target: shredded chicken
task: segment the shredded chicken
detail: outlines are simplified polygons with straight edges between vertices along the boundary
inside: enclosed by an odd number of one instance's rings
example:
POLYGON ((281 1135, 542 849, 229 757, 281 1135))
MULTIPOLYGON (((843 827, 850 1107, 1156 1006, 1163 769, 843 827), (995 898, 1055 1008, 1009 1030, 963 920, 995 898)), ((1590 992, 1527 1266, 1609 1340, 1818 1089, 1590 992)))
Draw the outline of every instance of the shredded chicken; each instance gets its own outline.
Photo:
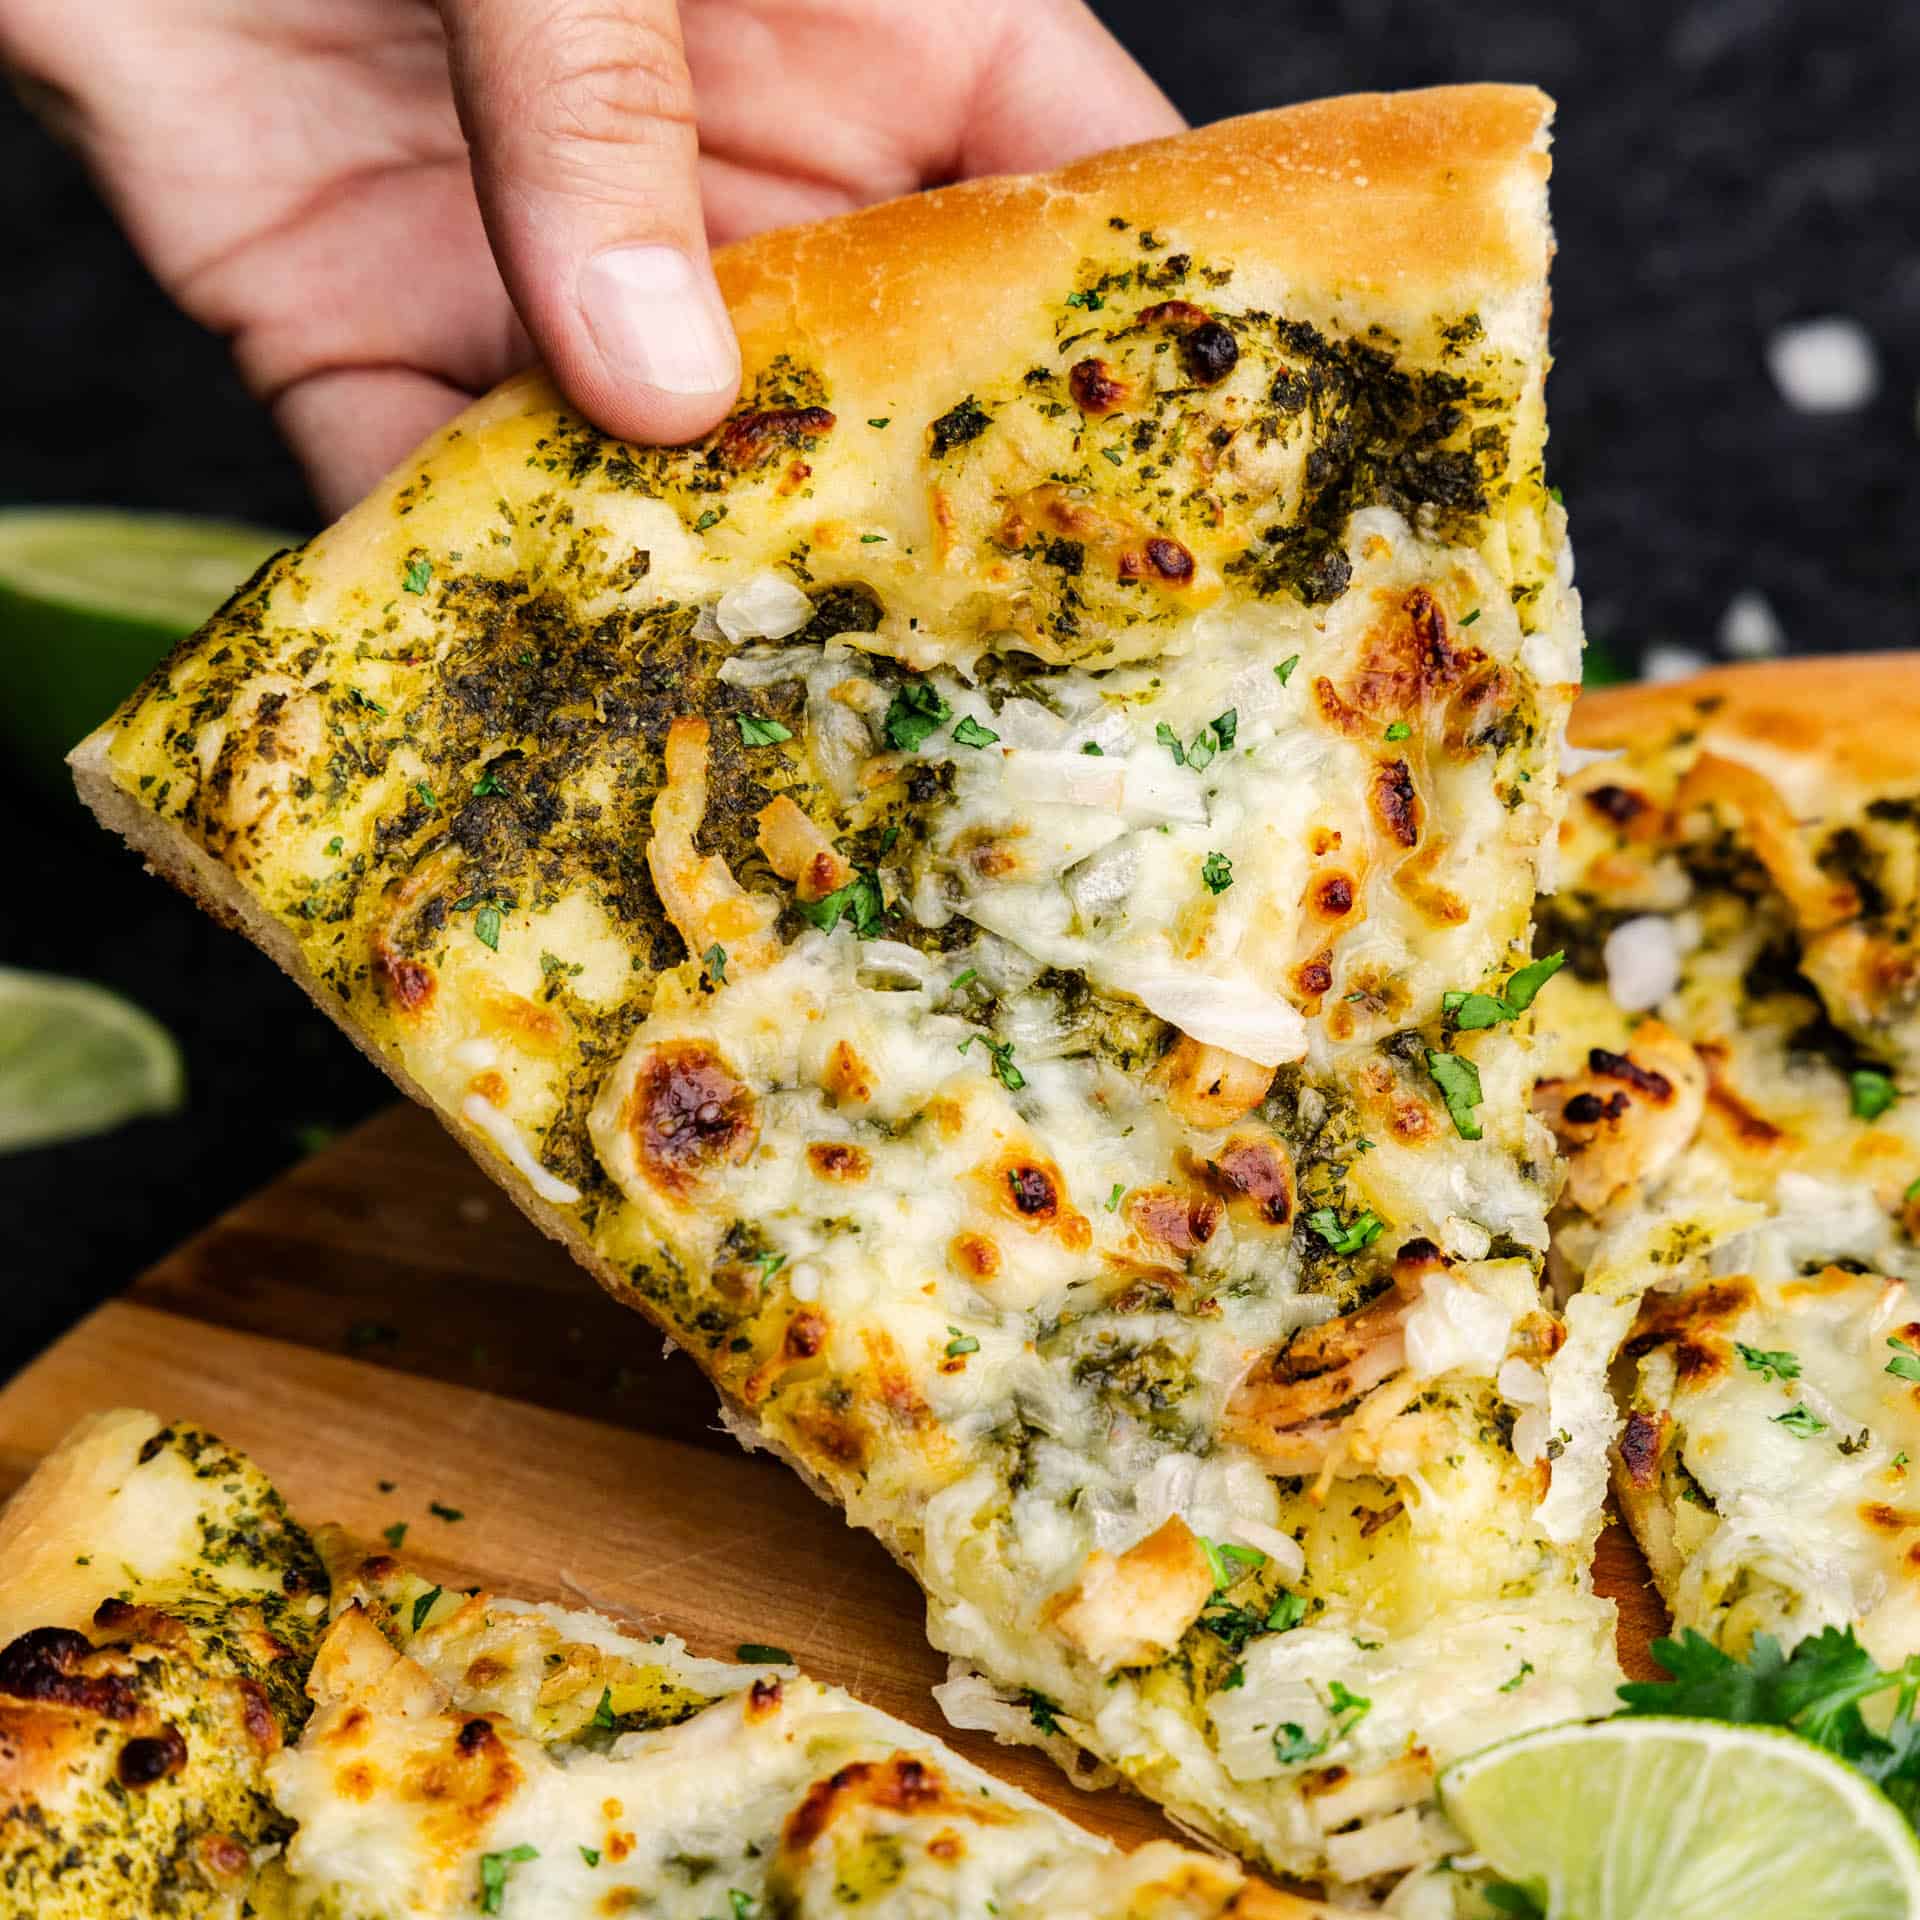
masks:
POLYGON ((1706 805, 1731 816, 1743 842, 1752 848, 1791 907, 1804 934, 1814 936, 1859 914, 1861 902, 1852 883, 1824 872, 1776 790, 1759 772, 1740 762, 1703 751, 1681 781, 1674 804, 1677 816, 1706 805))
POLYGON ((1162 1060, 1156 1072, 1166 1091, 1168 1107, 1181 1122, 1196 1128, 1213 1129, 1230 1125, 1260 1105, 1273 1080, 1273 1070, 1220 1047, 1204 1044, 1182 1033, 1162 1060))
MULTIPOLYGON (((1378 1463, 1393 1423, 1419 1391, 1388 1386, 1406 1367, 1405 1323, 1429 1276, 1446 1265, 1446 1258, 1431 1241, 1417 1240, 1405 1244, 1395 1262, 1393 1285, 1361 1309, 1300 1332, 1256 1362, 1229 1399, 1224 1429, 1276 1472, 1294 1474, 1317 1471, 1330 1477, 1346 1459, 1365 1454, 1369 1465, 1378 1463)), ((1392 1452, 1405 1453, 1415 1436, 1407 1434, 1392 1452)))
POLYGON ((1650 1018, 1640 1022, 1625 1055, 1592 1048, 1586 1075, 1541 1081, 1534 1092, 1534 1110, 1553 1128, 1569 1161, 1565 1197, 1582 1212, 1597 1215, 1621 1195, 1657 1177, 1691 1143, 1705 1110, 1709 1074, 1693 1047, 1660 1020, 1650 1018))
POLYGON ((1090 1554, 1073 1586, 1054 1605, 1054 1623, 1064 1638, 1103 1671, 1155 1662, 1181 1638, 1213 1593, 1213 1578, 1206 1554, 1185 1521, 1175 1513, 1158 1530, 1116 1558, 1098 1549, 1090 1554))
POLYGON ((700 955, 716 944, 724 948, 731 968, 740 971, 773 963, 782 949, 772 930, 778 909, 741 888, 722 857, 700 854, 694 839, 706 812, 709 729, 705 718, 685 715, 671 722, 665 748, 666 781, 654 801, 646 861, 665 911, 693 954, 700 955))
POLYGON ((850 863, 839 853, 823 830, 787 795, 780 795, 758 814, 758 843, 776 874, 794 885, 799 899, 816 902, 850 883, 855 873, 850 863))

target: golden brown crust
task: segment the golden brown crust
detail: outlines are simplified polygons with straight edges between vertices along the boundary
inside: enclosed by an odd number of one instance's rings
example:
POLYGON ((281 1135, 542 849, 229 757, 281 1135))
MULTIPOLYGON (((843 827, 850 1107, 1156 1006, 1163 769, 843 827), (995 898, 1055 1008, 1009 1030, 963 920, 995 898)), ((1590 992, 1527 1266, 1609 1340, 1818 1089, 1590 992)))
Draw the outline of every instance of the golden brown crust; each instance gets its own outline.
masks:
POLYGON ((1796 811, 1846 812, 1877 796, 1920 784, 1920 652, 1891 652, 1776 661, 1719 668, 1676 682, 1603 688, 1579 697, 1568 733, 1574 745, 1591 749, 1645 749, 1661 738, 1692 733, 1704 751, 1760 767, 1796 811))
POLYGON ((843 379, 880 397, 936 379, 963 387, 1003 365, 1009 342, 1030 332, 1035 289, 1070 283, 1081 260, 1112 243, 1108 220, 1121 213, 1177 250, 1238 258, 1239 300, 1342 331, 1383 323, 1420 353, 1436 314, 1475 308, 1491 333, 1506 323, 1530 353, 1545 303, 1548 97, 1533 88, 1481 84, 1398 94, 1357 94, 1236 118, 1163 140, 1095 155, 1051 176, 976 180, 864 210, 827 223, 766 234, 721 252, 716 263, 750 370, 779 354, 811 349, 843 379))

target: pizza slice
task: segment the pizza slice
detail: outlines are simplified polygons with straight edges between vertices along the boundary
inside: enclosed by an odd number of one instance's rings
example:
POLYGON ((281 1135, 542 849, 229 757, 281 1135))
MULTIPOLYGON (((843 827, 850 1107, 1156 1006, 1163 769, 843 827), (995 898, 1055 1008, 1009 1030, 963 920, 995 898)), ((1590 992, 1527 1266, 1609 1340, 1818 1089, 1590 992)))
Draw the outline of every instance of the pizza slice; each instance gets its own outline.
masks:
POLYGON ((557 1237, 709 1372, 743 1438, 775 1449, 917 1573, 960 1712, 1052 1727, 1233 1848, 1296 1874, 1393 1873, 1440 1845, 1424 1807, 1433 1765, 1466 1742, 1610 1702, 1612 1614, 1586 1580, 1602 1488, 1560 1485, 1544 1367, 1562 1332, 1539 1292, 1553 1143, 1528 1110, 1529 913, 1581 641, 1561 509, 1544 484, 1547 102, 1524 88, 1341 100, 1233 122, 1034 180, 982 181, 751 242, 720 259, 748 365, 748 398, 706 443, 661 451, 608 443, 530 376, 474 406, 335 529, 270 565, 75 756, 82 793, 158 867, 253 935, 557 1237), (1366 1846, 1338 1845, 1314 1786, 1331 1768, 1367 1781, 1366 1846))
POLYGON ((751 1665, 696 1658, 672 1636, 641 1636, 594 1612, 441 1590, 386 1553, 369 1554, 332 1535, 336 1617, 312 1670, 313 1716, 302 1742, 273 1763, 274 1790, 296 1826, 284 1863, 287 1920, 382 1920, 397 1909, 415 1915, 656 1912, 674 1916, 871 1914, 877 1920, 982 1913, 1027 1920, 1064 1913, 1142 1920, 1320 1920, 1344 1911, 1264 1886, 1230 1863, 1162 1841, 1124 1854, 902 1723, 798 1672, 779 1648, 743 1647, 751 1665))
POLYGON ((313 1546, 253 1464, 200 1430, 125 1411, 101 1415, 77 1428, 0 1515, 0 1912, 43 1920, 100 1920, 100 1915, 171 1915, 187 1920, 237 1920, 254 1885, 256 1856, 288 1833, 267 1785, 267 1767, 305 1722, 307 1669, 327 1621, 328 1578, 313 1546))
POLYGON ((1854 1627, 1877 1657, 1893 1665, 1920 1649, 1920 1511, 1911 1480, 1920 1445, 1920 1113, 1910 1076, 1920 1034, 1911 930, 1920 892, 1920 771, 1901 718, 1920 710, 1920 667, 1910 656, 1731 669, 1674 686, 1608 692, 1580 702, 1575 737, 1595 755, 1571 780, 1560 885, 1540 935, 1569 954, 1568 976, 1542 1010, 1540 1111, 1563 1141, 1570 1172, 1555 1246, 1584 1286, 1569 1308, 1575 1335, 1553 1365, 1593 1381, 1611 1365, 1624 1420, 1613 1455, 1618 1496, 1676 1619, 1739 1652, 1758 1631, 1789 1643, 1829 1625, 1854 1627))

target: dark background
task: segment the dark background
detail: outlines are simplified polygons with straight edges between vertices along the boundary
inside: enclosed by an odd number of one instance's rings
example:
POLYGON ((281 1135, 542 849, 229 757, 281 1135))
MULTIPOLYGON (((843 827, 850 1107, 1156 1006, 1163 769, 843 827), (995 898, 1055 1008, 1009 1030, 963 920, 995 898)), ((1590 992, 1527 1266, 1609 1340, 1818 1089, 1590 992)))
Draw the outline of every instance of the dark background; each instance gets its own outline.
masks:
MULTIPOLYGON (((1796 651, 1878 648, 1920 642, 1920 464, 1915 405, 1920 362, 1920 5, 1845 7, 1821 0, 1732 0, 1558 7, 1535 0, 1346 0, 1336 7, 1276 0, 1115 1, 1099 10, 1193 120, 1329 93, 1485 78, 1537 81, 1560 101, 1554 184, 1557 235, 1550 472, 1569 502, 1591 637, 1629 674, 1649 644, 1714 652, 1721 615, 1737 591, 1764 592, 1796 651), (1811 417, 1788 408, 1768 378, 1764 343, 1779 324, 1824 313, 1853 317, 1878 345, 1879 395, 1859 413, 1811 417)), ((91 1142, 0 1159, 0 1374, 197 1224, 386 1098, 388 1089, 269 963, 143 873, 73 806, 51 806, 0 765, 7 884, 0 902, 0 963, 85 974, 114 986, 164 1019, 187 1051, 190 1108, 91 1142)), ((228 370, 222 346, 173 314, 120 239, 79 169, 12 101, 0 97, 0 501, 77 502, 203 511, 301 530, 315 518, 297 471, 228 370)))

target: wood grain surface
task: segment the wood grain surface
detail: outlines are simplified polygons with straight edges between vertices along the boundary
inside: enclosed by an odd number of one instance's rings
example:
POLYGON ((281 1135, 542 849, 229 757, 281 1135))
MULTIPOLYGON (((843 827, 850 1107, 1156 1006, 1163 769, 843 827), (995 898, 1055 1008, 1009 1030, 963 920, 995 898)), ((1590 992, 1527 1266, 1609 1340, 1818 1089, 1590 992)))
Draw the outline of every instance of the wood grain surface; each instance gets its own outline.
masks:
MULTIPOLYGON (((405 1520, 407 1549, 435 1579, 590 1605, 685 1637, 698 1653, 728 1657, 745 1640, 786 1646, 811 1671, 940 1736, 1091 1826, 1128 1842, 1170 1831, 1151 1807, 1124 1792, 1080 1793, 1044 1759, 947 1728, 929 1694, 945 1664, 924 1642, 918 1591, 873 1539, 850 1528, 771 1458, 746 1456, 718 1426, 712 1393, 696 1369, 533 1229, 426 1113, 404 1106, 382 1114, 213 1223, 71 1332, 0 1391, 0 1493, 9 1492, 77 1418, 104 1405, 131 1404, 203 1424, 254 1455, 306 1521, 335 1520, 368 1536, 405 1520)), ((1637 1676, 1651 1671, 1645 1647, 1666 1622, 1634 1546, 1617 1524, 1603 1536, 1596 1580, 1620 1605, 1622 1662, 1637 1676)))

